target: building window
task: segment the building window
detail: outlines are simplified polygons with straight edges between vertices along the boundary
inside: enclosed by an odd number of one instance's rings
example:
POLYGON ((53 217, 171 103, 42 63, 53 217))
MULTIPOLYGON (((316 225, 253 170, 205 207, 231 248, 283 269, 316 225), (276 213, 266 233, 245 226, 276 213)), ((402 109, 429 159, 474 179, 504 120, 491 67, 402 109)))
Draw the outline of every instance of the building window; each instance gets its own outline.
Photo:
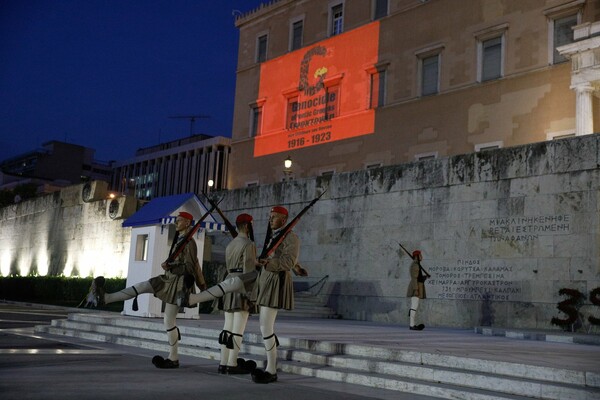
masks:
POLYGON ((330 8, 330 36, 334 36, 343 33, 343 3, 335 5, 330 8))
POLYGON ((551 132, 547 133, 547 140, 555 140, 574 137, 576 136, 575 132, 572 130, 567 130, 563 131, 559 131, 551 132))
POLYGON ((420 67, 421 75, 421 95, 424 96, 431 95, 435 94, 439 92, 439 65, 440 53, 420 59, 421 69, 420 67))
POLYGON ((497 142, 493 142, 478 144, 475 145, 475 151, 477 152, 491 150, 498 149, 503 147, 503 142, 501 141, 495 141, 497 142))
POLYGON ((503 47, 503 36, 499 36, 485 40, 484 40, 479 43, 479 50, 481 63, 480 68, 480 81, 484 81, 496 79, 501 77, 503 73, 502 63, 503 53, 502 49, 503 47))
POLYGON ((303 20, 299 20, 291 23, 290 46, 290 51, 296 50, 301 48, 303 44, 303 20))
POLYGON ((370 108, 374 108, 381 107, 385 105, 385 97, 386 75, 386 70, 381 70, 371 74, 370 91, 370 108))
POLYGON ((336 84, 331 86, 326 87, 326 102, 325 119, 329 120, 338 116, 339 114, 340 84, 336 84))
POLYGON ((260 63, 266 61, 267 57, 267 40, 268 36, 265 34, 266 35, 262 35, 257 38, 257 47, 256 62, 260 63))
POLYGON ((296 96, 294 97, 289 97, 288 100, 286 113, 286 129, 294 129, 297 127, 298 117, 298 97, 296 96))
POLYGON ((137 235, 136 239, 135 260, 138 261, 148 261, 148 248, 149 238, 147 234, 137 235))
POLYGON ((555 64, 567 61, 567 58, 561 55, 557 50, 558 47, 572 43, 574 39, 573 27, 581 23, 583 8, 588 1, 586 0, 571 0, 571 1, 548 8, 543 11, 548 20, 548 60, 549 64, 555 64))
POLYGON ((371 169, 378 168, 383 166, 383 162, 375 162, 373 163, 369 163, 365 165, 366 170, 367 169, 371 169))
POLYGON ((555 19, 552 22, 553 27, 552 31, 553 37, 553 63, 555 64, 567 61, 567 58, 558 52, 557 48, 564 45, 572 43, 574 39, 572 27, 577 25, 578 19, 577 14, 555 19))
POLYGON ((415 156, 415 160, 420 161, 439 158, 438 157, 438 152, 427 152, 425 153, 416 154, 415 156))
POLYGON ((373 19, 376 20, 384 17, 388 15, 388 0, 374 0, 374 15, 373 19))
POLYGON ((260 135, 261 131, 262 123, 262 105, 251 105, 250 124, 250 137, 254 137, 260 135))

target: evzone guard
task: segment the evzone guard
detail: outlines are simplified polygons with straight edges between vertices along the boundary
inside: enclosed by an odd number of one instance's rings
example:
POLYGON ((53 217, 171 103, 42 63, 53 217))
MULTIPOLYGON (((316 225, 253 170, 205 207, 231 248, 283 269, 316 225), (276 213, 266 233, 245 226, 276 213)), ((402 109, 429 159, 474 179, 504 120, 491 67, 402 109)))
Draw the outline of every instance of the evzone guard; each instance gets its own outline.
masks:
MULTIPOLYGON (((256 363, 251 360, 245 360, 238 357, 241 346, 246 325, 250 313, 255 310, 254 302, 250 300, 249 296, 255 283, 247 281, 243 291, 227 293, 223 297, 218 299, 217 307, 224 312, 224 326, 219 338, 219 344, 221 344, 221 354, 218 372, 222 374, 248 374, 256 368, 256 363)), ((223 216, 234 239, 226 247, 225 254, 227 273, 226 279, 231 279, 256 270, 261 264, 257 262, 252 223, 253 219, 251 215, 244 213, 237 216, 236 221, 236 228, 232 229, 224 215, 223 216)))
POLYGON ((176 235, 167 260, 160 265, 165 270, 163 274, 114 293, 105 293, 104 287, 105 279, 101 276, 94 279, 89 293, 86 298, 88 306, 98 307, 115 302, 134 299, 133 310, 137 310, 137 295, 145 293, 151 293, 159 299, 165 302, 164 323, 169 345, 169 353, 166 359, 158 355, 151 360, 157 368, 166 369, 179 368, 178 347, 178 342, 181 338, 179 329, 176 324, 176 317, 180 307, 176 304, 178 293, 185 292, 195 292, 194 283, 202 290, 206 288, 205 282, 197 256, 197 245, 193 239, 193 235, 199 227, 201 221, 209 214, 207 213, 191 228, 193 216, 186 212, 180 212, 175 220, 176 230, 176 235))
POLYGON ((224 296, 228 293, 245 291, 248 284, 256 281, 251 296, 256 298, 256 305, 260 307, 259 315, 260 327, 267 358, 266 368, 262 370, 257 368, 251 371, 253 381, 257 383, 269 383, 277 381, 277 351, 278 341, 274 331, 274 326, 278 309, 292 310, 294 305, 294 296, 291 272, 306 276, 307 271, 298 265, 300 242, 297 236, 291 229, 298 219, 287 225, 288 212, 286 208, 279 206, 271 208, 268 239, 259 259, 260 269, 227 279, 201 293, 185 295, 181 300, 180 304, 184 306, 190 306, 224 296))
POLYGON ((407 291, 407 297, 410 298, 409 321, 409 329, 419 331, 425 328, 425 324, 416 324, 416 316, 420 300, 426 298, 425 281, 431 276, 420 264, 423 258, 421 250, 415 250, 411 253, 399 243, 400 247, 406 252, 412 260, 409 270, 410 275, 410 279, 407 291))

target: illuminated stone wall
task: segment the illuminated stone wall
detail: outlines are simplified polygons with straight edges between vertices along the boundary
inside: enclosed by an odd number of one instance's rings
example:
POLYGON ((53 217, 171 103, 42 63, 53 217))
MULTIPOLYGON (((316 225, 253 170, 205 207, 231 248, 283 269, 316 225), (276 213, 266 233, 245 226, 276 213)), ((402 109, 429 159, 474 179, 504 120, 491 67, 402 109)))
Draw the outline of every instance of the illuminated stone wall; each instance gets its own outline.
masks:
MULTIPOLYGON (((558 293, 561 288, 577 289, 587 297, 581 310, 586 329, 588 316, 600 317, 600 309, 589 302, 590 292, 600 286, 600 134, 579 137, 340 174, 215 193, 224 200, 219 205, 232 221, 240 211, 254 215, 256 243, 261 250, 270 206, 283 203, 294 216, 311 200, 325 189, 325 194, 294 228, 301 240, 300 262, 309 270, 313 281, 328 275, 327 283, 320 295, 342 318, 408 324, 408 302, 406 298, 409 259, 399 248, 398 241, 409 249, 421 249, 424 255, 423 266, 433 275, 426 285, 428 298, 420 304, 419 321, 427 325, 469 328, 478 325, 530 328, 558 328, 550 323, 552 317, 566 318, 555 307, 563 299, 558 293)), ((81 203, 81 186, 75 186, 61 192, 0 210, 0 268, 4 276, 12 272, 45 274, 126 276, 130 231, 121 227, 121 221, 106 217, 106 202, 81 203)), ((221 252, 230 239, 225 235, 216 235, 212 254, 221 252)))
POLYGON ((600 286, 600 250, 599 217, 600 205, 599 134, 354 172, 228 192, 222 206, 233 217, 242 210, 254 215, 257 243, 262 246, 269 206, 278 203, 287 205, 293 216, 318 193, 327 188, 325 195, 302 219, 295 229, 302 241, 300 261, 315 279, 329 275, 324 298, 343 318, 408 324, 408 306, 406 296, 409 260, 398 246, 398 241, 409 249, 421 249, 424 255, 423 266, 433 275, 426 285, 428 299, 421 303, 419 318, 426 325, 470 327, 482 324, 508 327, 557 328, 549 323, 552 317, 566 318, 555 307, 563 299, 558 293, 561 288, 576 288, 588 298, 581 310, 584 322, 589 326, 588 315, 600 316, 600 308, 589 304, 590 291, 600 286))
POLYGON ((102 275, 109 277, 125 277, 127 272, 130 242, 130 228, 121 228, 122 220, 111 220, 106 213, 106 200, 84 203, 81 199, 82 184, 66 188, 61 191, 0 209, 0 270, 3 277, 13 274, 24 276, 29 275, 58 275, 83 277, 102 275))

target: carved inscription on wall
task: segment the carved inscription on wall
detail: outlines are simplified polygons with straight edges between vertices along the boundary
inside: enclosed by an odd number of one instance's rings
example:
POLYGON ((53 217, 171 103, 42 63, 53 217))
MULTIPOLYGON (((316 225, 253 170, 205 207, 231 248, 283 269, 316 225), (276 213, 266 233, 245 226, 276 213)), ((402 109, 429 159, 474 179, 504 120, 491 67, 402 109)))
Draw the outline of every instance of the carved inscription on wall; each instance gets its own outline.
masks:
MULTIPOLYGON (((522 281, 514 279, 518 274, 512 265, 500 264, 491 260, 473 258, 471 259, 458 259, 455 265, 439 265, 426 268, 432 276, 427 282, 430 297, 445 299, 472 300, 507 301, 522 301, 523 294, 522 281)), ((488 219, 482 230, 482 238, 487 238, 494 242, 511 242, 520 243, 538 240, 539 236, 560 235, 567 235, 571 233, 572 216, 568 214, 559 214, 555 215, 521 216, 488 219)))
POLYGON ((541 235, 569 234, 570 230, 571 216, 567 214, 562 214, 558 215, 546 215, 526 217, 526 216, 517 217, 495 218, 489 220, 489 224, 485 232, 490 239, 495 242, 511 241, 518 242, 528 241, 537 239, 541 235))
POLYGON ((432 276, 425 284, 431 288, 432 293, 436 298, 446 299, 508 301, 517 301, 521 300, 522 287, 519 281, 512 280, 513 272, 513 267, 509 265, 498 265, 490 266, 486 265, 479 259, 458 259, 456 265, 450 266, 434 266, 427 268, 432 276))

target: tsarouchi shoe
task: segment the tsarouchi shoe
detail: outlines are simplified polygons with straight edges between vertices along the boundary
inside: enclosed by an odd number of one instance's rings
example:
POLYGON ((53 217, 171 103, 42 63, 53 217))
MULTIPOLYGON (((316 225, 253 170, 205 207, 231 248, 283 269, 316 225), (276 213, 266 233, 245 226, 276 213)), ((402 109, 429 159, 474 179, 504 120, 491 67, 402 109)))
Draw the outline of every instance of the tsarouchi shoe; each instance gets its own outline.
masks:
POLYGON ((255 370, 256 370, 257 366, 256 362, 252 360, 246 360, 242 358, 238 358, 237 361, 238 367, 240 367, 246 370, 251 373, 255 370))
POLYGON ((179 368, 179 361, 177 360, 174 361, 169 359, 165 359, 161 356, 157 356, 159 355, 153 357, 152 362, 157 368, 162 369, 172 369, 179 368))
POLYGON ((271 383, 277 381, 277 374, 272 374, 266 371, 264 371, 260 369, 255 369, 252 373, 252 380, 256 383, 266 384, 271 383))
POLYGON ((425 325, 423 324, 418 324, 420 325, 410 326, 409 329, 412 330, 416 330, 420 331, 424 329, 425 327, 425 325))
POLYGON ((226 369, 226 373, 230 375, 247 374, 249 374, 251 371, 248 370, 238 365, 239 366, 227 366, 226 369))
POLYGON ((105 292, 104 287, 105 283, 105 279, 102 275, 94 279, 91 284, 90 289, 86 298, 86 307, 101 307, 105 305, 104 296, 105 298, 105 292))
POLYGON ((218 368, 218 373, 221 374, 227 374, 227 366, 223 365, 219 365, 218 368))

